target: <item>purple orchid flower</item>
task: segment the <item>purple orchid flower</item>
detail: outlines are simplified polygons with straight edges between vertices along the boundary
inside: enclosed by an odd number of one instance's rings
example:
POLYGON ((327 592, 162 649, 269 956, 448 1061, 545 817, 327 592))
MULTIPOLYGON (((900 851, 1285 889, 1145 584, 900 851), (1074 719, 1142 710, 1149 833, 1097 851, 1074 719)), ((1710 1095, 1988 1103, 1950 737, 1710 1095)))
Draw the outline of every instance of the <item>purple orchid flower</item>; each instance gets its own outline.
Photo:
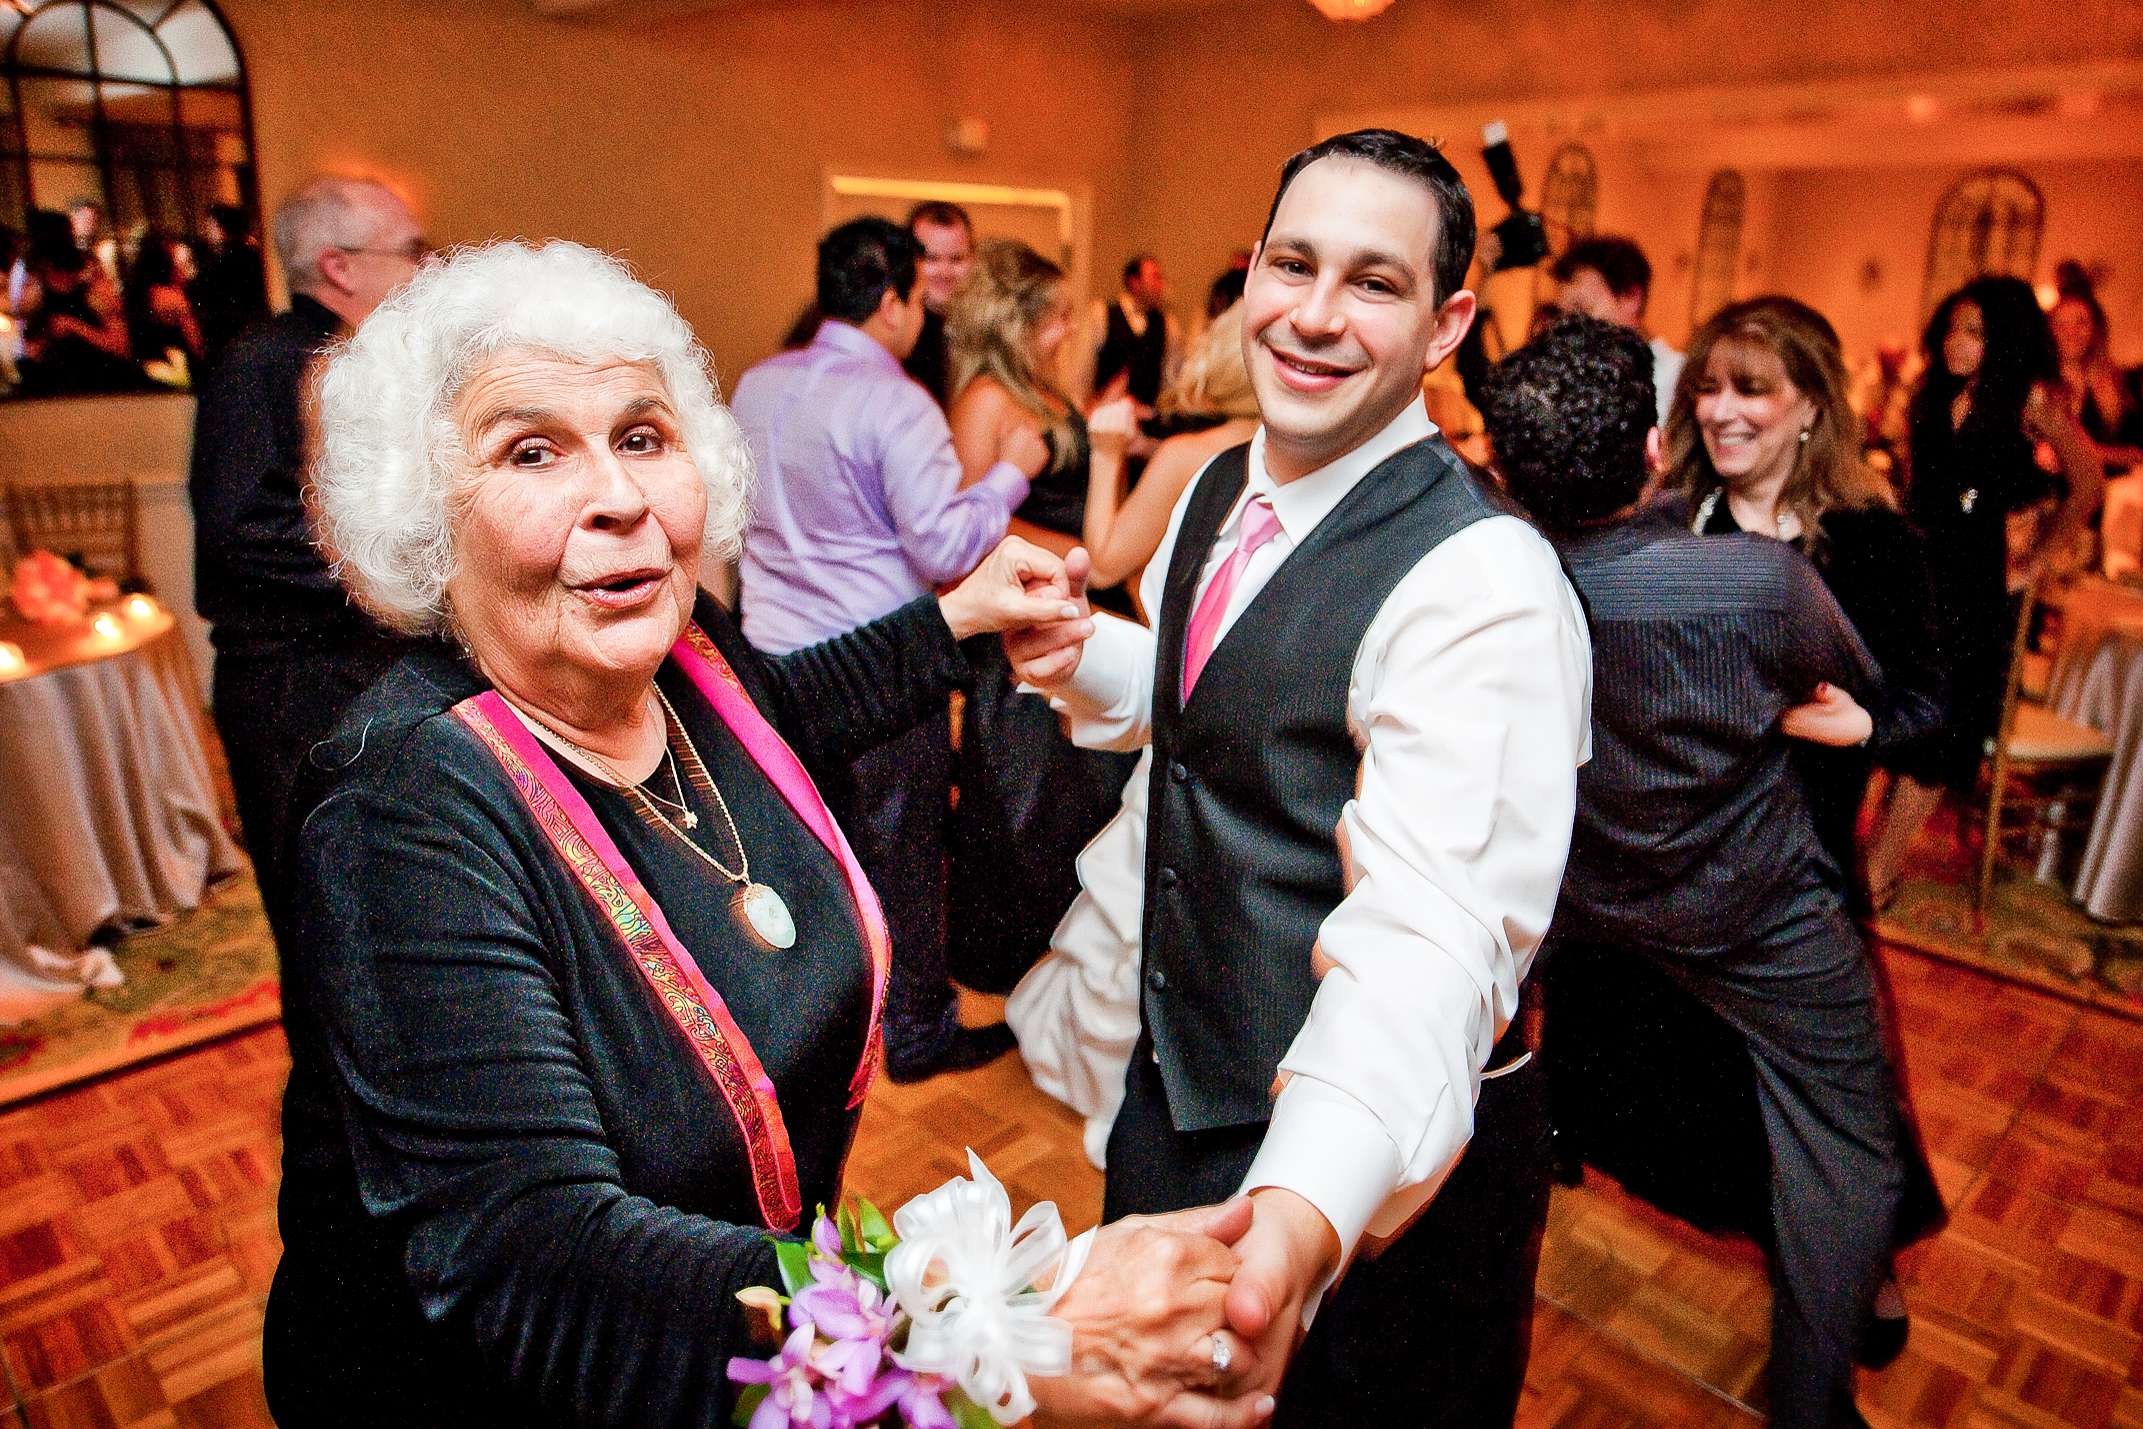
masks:
POLYGON ((790 1305, 791 1325, 810 1323, 832 1341, 870 1339, 882 1345, 895 1329, 898 1307, 880 1288, 843 1263, 814 1259, 810 1265, 814 1283, 799 1290, 790 1305))
POLYGON ((736 1384, 769 1384, 770 1391, 750 1419, 748 1429, 793 1429, 793 1425, 814 1429, 835 1429, 834 1406, 826 1394, 811 1360, 816 1333, 808 1323, 796 1328, 773 1358, 761 1361, 742 1356, 730 1359, 727 1375, 736 1384))
POLYGON ((957 1429, 955 1418, 942 1401, 943 1383, 932 1375, 911 1375, 897 1402, 907 1429, 957 1429))
POLYGON ((836 1223, 832 1218, 822 1215, 817 1218, 812 1231, 811 1242, 819 1254, 831 1260, 839 1261, 843 1252, 842 1238, 836 1223))
POLYGON ((877 1425, 889 1410, 898 1409, 900 1423, 908 1429, 957 1429, 955 1418, 941 1400, 945 1385, 935 1377, 894 1368, 883 1375, 863 1394, 851 1395, 836 1386, 828 1390, 837 1418, 858 1426, 877 1425))

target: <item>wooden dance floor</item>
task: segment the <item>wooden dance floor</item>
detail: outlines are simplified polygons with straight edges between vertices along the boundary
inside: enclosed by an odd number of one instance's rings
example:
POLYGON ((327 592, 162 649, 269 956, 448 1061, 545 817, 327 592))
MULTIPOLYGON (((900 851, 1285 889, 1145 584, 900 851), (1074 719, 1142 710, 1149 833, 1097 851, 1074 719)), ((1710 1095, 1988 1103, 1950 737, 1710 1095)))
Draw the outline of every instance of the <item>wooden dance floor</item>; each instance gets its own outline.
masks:
MULTIPOLYGON (((1910 1057, 1909 1075, 1953 1224, 1906 1261, 1914 1334, 1896 1366, 1863 1378, 1860 1401, 1874 1425, 2143 1428, 2143 1027, 1908 954, 1889 955, 1910 1057)), ((268 1423, 259 1388, 258 1323, 275 1259, 276 1111, 287 1060, 280 1033, 271 1027, 0 1114, 0 1425, 7 1429, 240 1429, 268 1423)), ((1691 1233, 1596 1180, 1556 1196, 1540 1281, 1532 1365, 1520 1423, 1533 1429, 1752 1425, 1760 1422, 1768 1299, 1761 1261, 1749 1248, 1691 1233)), ((1033 1090, 1015 1058, 976 1073, 906 1088, 881 1084, 868 1109, 853 1164, 854 1187, 891 1205, 963 1168, 962 1147, 974 1145, 1024 1200, 1053 1193, 1075 1225, 1097 1215, 1100 1179, 1082 1161, 1074 1118, 1033 1090)))

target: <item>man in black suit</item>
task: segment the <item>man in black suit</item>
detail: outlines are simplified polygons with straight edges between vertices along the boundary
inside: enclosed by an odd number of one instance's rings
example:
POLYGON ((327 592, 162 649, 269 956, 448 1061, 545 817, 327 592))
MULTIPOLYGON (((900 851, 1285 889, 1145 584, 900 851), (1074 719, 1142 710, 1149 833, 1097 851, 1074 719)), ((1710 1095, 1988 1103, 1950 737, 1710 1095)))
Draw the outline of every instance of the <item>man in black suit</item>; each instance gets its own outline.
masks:
POLYGON ((1254 1349, 1257 1382, 1284 1379, 1276 1424, 1508 1424, 1522 1384, 1549 1172, 1544 1092, 1519 991, 1561 882, 1587 729, 1589 654, 1583 617, 1550 546, 1451 452, 1425 414, 1419 384, 1457 345, 1474 317, 1472 202, 1450 163, 1419 138, 1373 129, 1327 140, 1289 159, 1245 287, 1245 354, 1263 416, 1252 442, 1216 457, 1186 492, 1143 588, 1155 631, 1106 617, 1018 635, 1008 642, 1023 678, 1053 694, 1082 744, 1153 748, 1144 876, 1142 1029, 1108 1152, 1107 1216, 1181 1208, 1248 1192, 1256 1208, 1223 1330, 1209 1345, 1216 1382, 1232 1386, 1254 1349))
POLYGON ((211 370, 199 399, 189 481, 196 545, 196 607, 211 628, 215 653, 211 708, 228 758, 241 823, 272 925, 281 941, 283 812, 305 752, 330 731, 347 705, 405 648, 350 601, 315 542, 303 495, 306 439, 300 404, 308 373, 319 350, 353 328, 414 273, 428 250, 416 218, 398 196, 378 182, 324 176, 302 186, 275 214, 271 234, 292 295, 290 308, 242 333, 211 370))

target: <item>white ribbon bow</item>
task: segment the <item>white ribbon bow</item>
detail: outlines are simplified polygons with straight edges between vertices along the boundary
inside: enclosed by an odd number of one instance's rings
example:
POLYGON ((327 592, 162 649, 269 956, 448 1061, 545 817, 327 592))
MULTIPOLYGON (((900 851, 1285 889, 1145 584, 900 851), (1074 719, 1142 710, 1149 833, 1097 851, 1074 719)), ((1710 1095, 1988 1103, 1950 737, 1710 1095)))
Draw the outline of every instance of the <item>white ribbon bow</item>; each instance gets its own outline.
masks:
POLYGON ((892 1294, 911 1320, 905 1349, 894 1357, 903 1368, 952 1380, 1001 1425, 1011 1425, 1036 1409, 1026 1377, 1065 1374, 1071 1364, 1072 1328, 1049 1313, 1084 1266, 1095 1232, 1090 1230, 1070 1242, 1054 1202, 1038 1202, 1013 1227, 1008 1194, 970 1148, 971 1179, 957 1178, 900 1206, 892 1221, 900 1242, 886 1257, 885 1272, 892 1294))

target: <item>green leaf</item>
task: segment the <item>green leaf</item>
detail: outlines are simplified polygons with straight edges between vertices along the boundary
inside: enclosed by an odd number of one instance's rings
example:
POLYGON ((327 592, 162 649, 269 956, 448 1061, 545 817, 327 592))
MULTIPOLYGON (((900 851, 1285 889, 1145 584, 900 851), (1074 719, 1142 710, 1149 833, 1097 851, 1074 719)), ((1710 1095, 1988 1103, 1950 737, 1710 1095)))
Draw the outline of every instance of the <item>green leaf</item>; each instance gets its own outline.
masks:
POLYGON ((997 1429, 996 1422, 987 1410, 970 1399, 963 1391, 952 1389, 945 1394, 944 1401, 959 1429, 997 1429))
POLYGON ((886 1257, 882 1252, 855 1252, 843 1256, 845 1263, 884 1292, 889 1292, 884 1266, 886 1257))
POLYGON ((857 1220, 862 1240, 874 1251, 883 1252, 888 1251, 898 1244, 898 1239, 885 1217, 869 1199, 860 1196, 856 1198, 857 1208, 857 1220))
POLYGON ((806 1244, 790 1241, 779 1241, 774 1244, 785 1292, 792 1296, 801 1289, 813 1283, 809 1267, 810 1251, 806 1244))
POLYGON ((762 1384, 745 1386, 738 1395, 731 1423, 741 1429, 747 1425, 760 1404, 770 1394, 771 1386, 762 1384))
POLYGON ((850 1254, 864 1249, 852 1204, 844 1201, 837 1214, 837 1223, 844 1252, 850 1254))

